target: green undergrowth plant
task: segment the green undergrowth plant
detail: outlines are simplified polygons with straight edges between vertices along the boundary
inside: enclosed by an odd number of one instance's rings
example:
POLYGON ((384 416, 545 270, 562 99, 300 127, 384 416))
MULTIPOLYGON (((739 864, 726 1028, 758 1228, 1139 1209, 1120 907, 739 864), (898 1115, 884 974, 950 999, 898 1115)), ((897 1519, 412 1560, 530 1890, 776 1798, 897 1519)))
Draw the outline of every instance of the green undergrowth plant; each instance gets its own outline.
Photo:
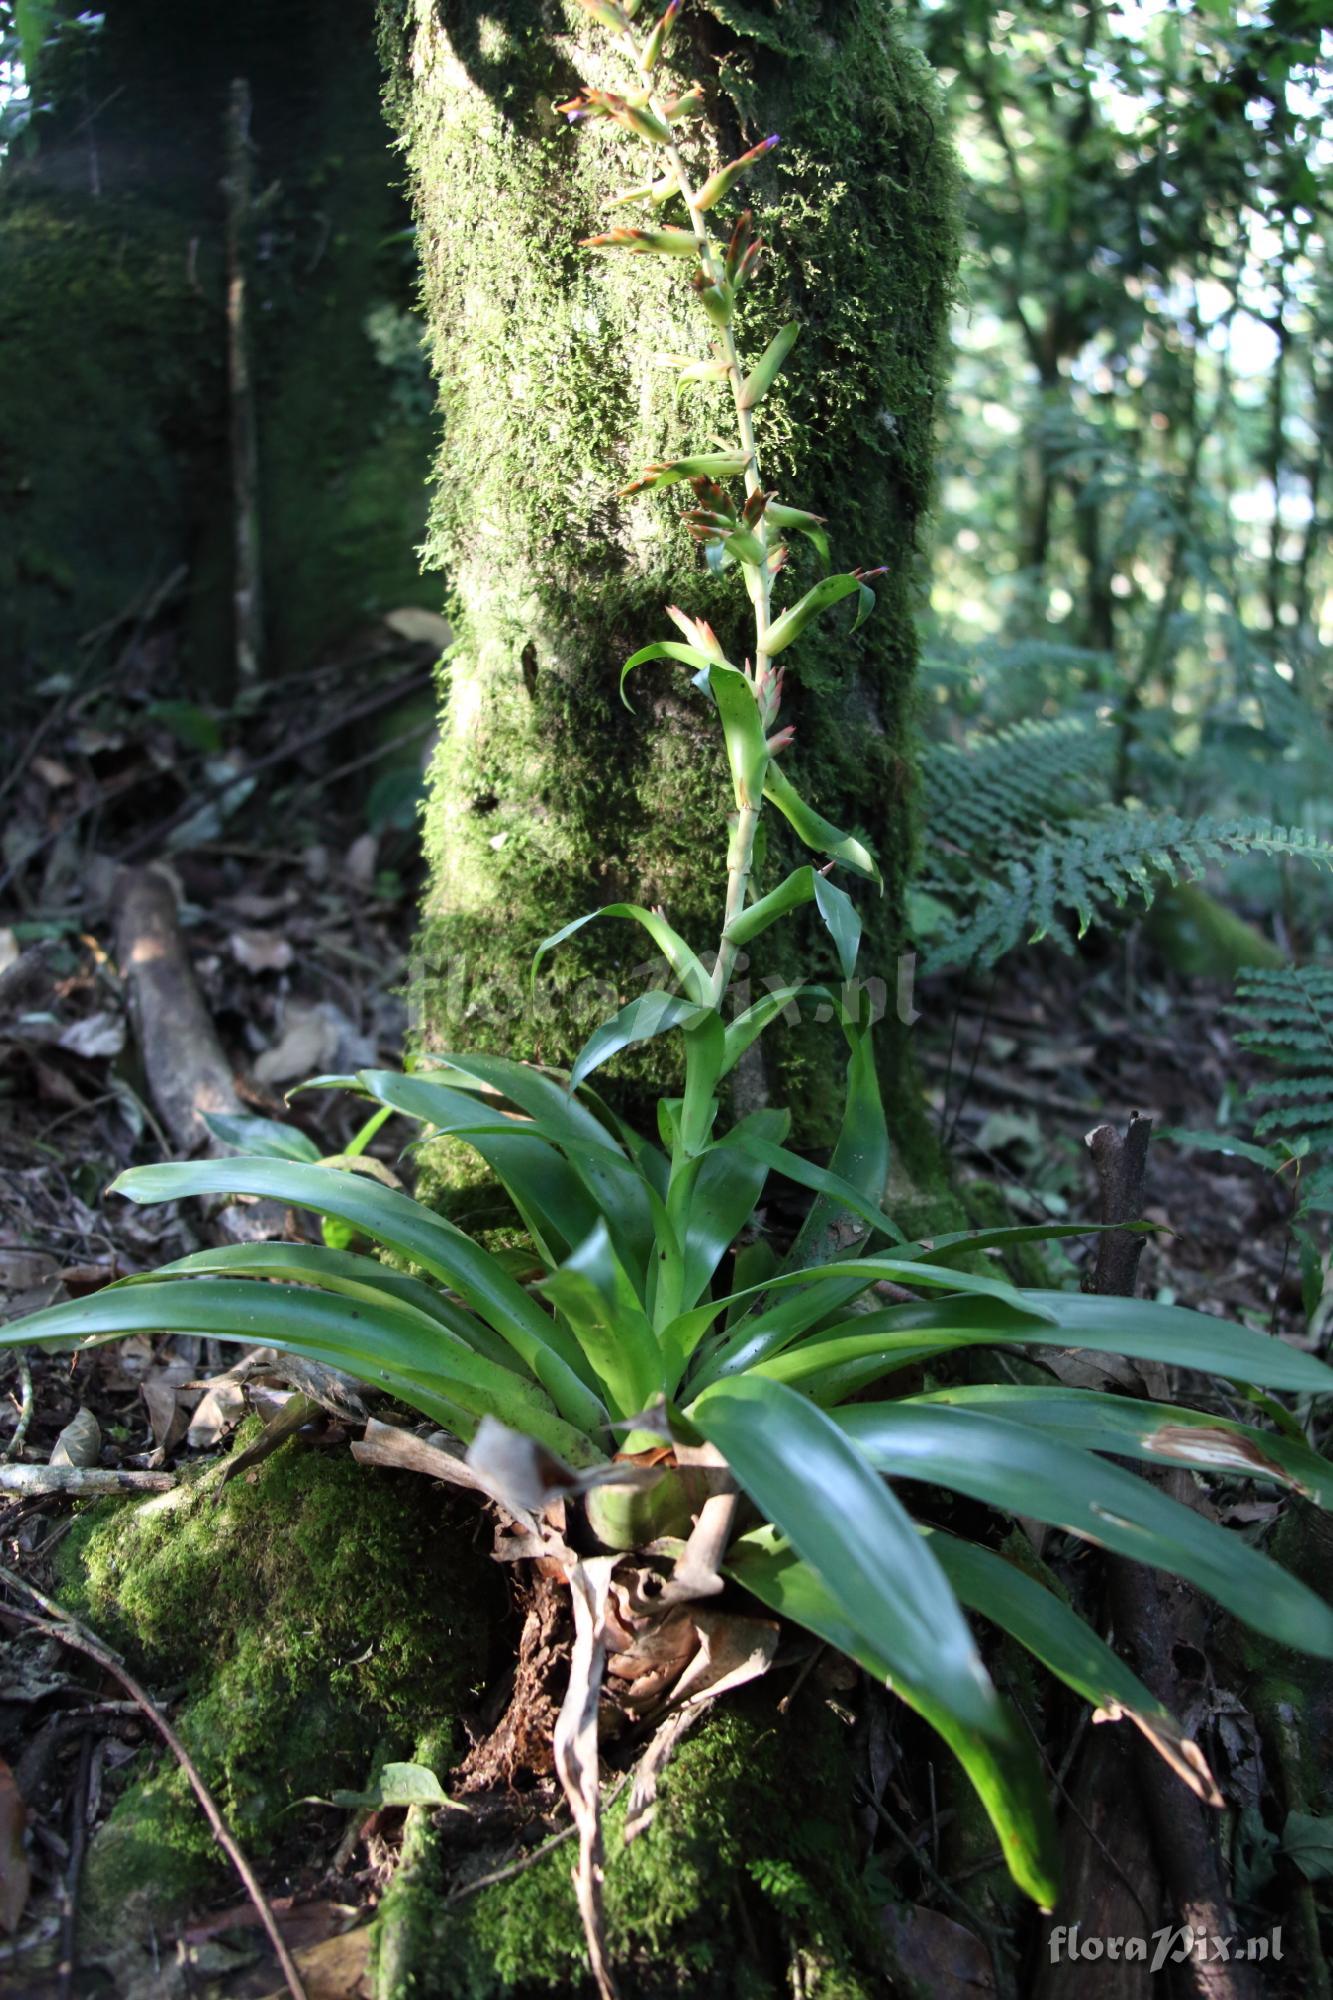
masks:
MULTIPOLYGON (((1180 749, 1157 727, 1138 745, 1131 775, 1134 797, 1124 797, 1123 739, 1107 704, 1077 690, 1063 702, 1045 690, 1053 648, 1035 642, 999 653, 1005 676, 1036 678, 1036 698, 1044 713, 1017 721, 1008 719, 1008 701, 994 718, 984 712, 961 740, 927 740, 920 753, 925 827, 913 922, 927 973, 992 965, 1016 949, 1045 940, 1067 953, 1092 929, 1115 921, 1122 912, 1148 910, 1161 888, 1195 880, 1236 859, 1307 862, 1316 870, 1333 867, 1326 814, 1312 809, 1309 789, 1295 781, 1306 763, 1282 762, 1289 783, 1274 785, 1271 774, 1280 727, 1295 732, 1285 750, 1323 741, 1322 727, 1291 698, 1258 724, 1234 722, 1222 758, 1212 730, 1195 749, 1180 749), (1279 801, 1300 823, 1285 825, 1252 809, 1279 801), (1200 795, 1215 802, 1220 794, 1230 809, 1197 810, 1200 795)), ((983 698, 999 699, 988 686, 996 671, 989 663, 981 675, 983 698)))
POLYGON ((1286 966, 1248 972, 1237 981, 1231 1012, 1238 1044, 1260 1058, 1268 1072, 1244 1093, 1239 1109, 1252 1136, 1230 1130, 1176 1130, 1166 1135, 1187 1148, 1238 1155, 1289 1181, 1294 1197, 1293 1235, 1301 1260, 1305 1306, 1311 1317, 1321 1311, 1326 1289, 1322 1219, 1333 1214, 1333 965, 1286 966))
POLYGON ((731 390, 736 434, 645 470, 626 495, 690 492, 687 524, 713 565, 737 581, 754 613, 751 657, 728 659, 708 625, 673 608, 675 633, 641 647, 624 668, 683 663, 718 714, 733 790, 720 937, 706 958, 659 911, 619 901, 580 917, 540 945, 538 959, 594 918, 639 926, 670 969, 662 985, 624 1004, 590 1036, 567 1075, 467 1051, 430 1053, 405 1073, 369 1069, 331 1082, 475 1150, 507 1192, 523 1241, 490 1251, 404 1192, 348 1167, 261 1155, 132 1169, 115 1185, 141 1203, 208 1195, 267 1196, 337 1222, 398 1260, 394 1269, 352 1246, 252 1242, 205 1251, 2 1330, 6 1345, 186 1331, 284 1350, 352 1373, 467 1441, 526 1440, 606 1550, 659 1566, 666 1603, 722 1588, 717 1569, 699 1586, 698 1523, 722 1500, 727 1527, 714 1556, 731 1583, 847 1654, 937 1729, 977 1786, 1017 1883, 1044 1907, 1055 1901, 1059 1851, 1043 1771, 1029 1732, 989 1676, 974 1619, 1010 1635, 1085 1699, 1142 1727, 1187 1784, 1216 1801, 1212 1778, 1180 1725, 1071 1608, 981 1540, 950 1532, 946 1502, 914 1518, 892 1482, 1040 1521, 1189 1580, 1274 1638, 1333 1658, 1333 1610, 1247 1542, 1112 1461, 1124 1457, 1260 1476, 1326 1504, 1333 1490, 1329 1466, 1292 1432, 1057 1385, 941 1386, 951 1355, 989 1347, 1041 1357, 1078 1347, 1140 1357, 1299 1397, 1333 1391, 1333 1369, 1265 1334, 1177 1307, 1014 1286, 986 1264, 988 1250, 1083 1232, 1069 1223, 975 1231, 910 1242, 883 1206, 890 1151, 872 1047, 872 1006, 856 978, 861 922, 843 879, 876 886, 876 859, 796 792, 783 772, 782 676, 806 625, 852 599, 858 621, 874 608, 868 571, 834 572, 793 603, 778 602, 787 534, 806 534, 826 558, 822 522, 764 482, 762 402, 800 330, 788 324, 752 359, 737 351, 734 309, 762 248, 750 211, 728 212, 737 186, 777 137, 722 166, 697 158, 689 134, 696 93, 665 91, 659 69, 679 11, 582 0, 626 58, 624 90, 587 89, 564 108, 571 120, 648 149, 650 177, 621 200, 648 213, 590 240, 591 253, 674 258, 697 293, 712 344, 676 360, 683 381, 715 377, 731 390), (821 1005, 846 1043, 846 1099, 830 1164, 818 1167, 791 1148, 788 1114, 770 1106, 724 1117, 725 1086, 781 1013, 821 1005), (736 958, 791 912, 813 903, 827 928, 841 983, 784 986, 739 1009, 729 1004, 736 958), (596 1070, 633 1045, 667 1033, 681 1038, 685 1086, 659 1104, 656 1132, 633 1130, 589 1083, 596 1070), (766 895, 750 888, 764 806, 783 814, 815 857, 766 895), (772 1242, 755 1219, 771 1180, 787 1180, 814 1197, 793 1243, 772 1242), (712 1466, 715 1491, 699 1506, 699 1462, 712 1466))

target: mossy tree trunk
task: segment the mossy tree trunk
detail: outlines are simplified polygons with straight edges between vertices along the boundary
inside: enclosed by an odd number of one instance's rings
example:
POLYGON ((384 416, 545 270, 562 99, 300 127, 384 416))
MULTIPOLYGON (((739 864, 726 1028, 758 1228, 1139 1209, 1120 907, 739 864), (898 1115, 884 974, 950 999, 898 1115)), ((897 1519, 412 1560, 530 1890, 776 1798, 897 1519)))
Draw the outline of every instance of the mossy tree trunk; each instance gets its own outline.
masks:
MULTIPOLYGON (((427 1037, 559 1061, 596 1017, 646 984, 643 949, 601 925, 581 933, 552 969, 552 990, 530 1010, 526 987, 533 947, 572 916, 620 897, 660 904, 699 949, 715 946, 724 884, 726 786, 711 713, 679 670, 648 669, 637 678, 633 719, 617 702, 619 668, 636 647, 669 633, 665 604, 705 613, 742 656, 747 608, 737 576, 712 577, 681 524, 677 495, 618 503, 615 491, 646 462, 735 429, 723 389, 709 386, 679 403, 657 352, 708 354, 708 329, 675 262, 588 256, 576 241, 605 224, 608 193, 644 180, 643 147, 606 127, 574 134, 551 107, 583 84, 623 88, 618 58, 574 0, 501 0, 482 11, 457 0, 387 0, 390 103, 410 164, 444 430, 428 549, 447 580, 459 644, 442 677, 443 729, 428 820, 431 879, 419 980, 427 1037)), ((873 845, 885 868, 886 895, 864 895, 867 974, 884 981, 891 1018, 913 828, 912 732, 914 555, 930 488, 932 425, 956 255, 953 163, 932 76, 903 38, 890 0, 792 0, 781 8, 701 0, 684 12, 673 56, 680 81, 706 84, 708 150, 722 161, 771 130, 784 142, 746 186, 774 254, 746 300, 738 337, 752 358, 783 320, 800 321, 801 341, 760 418, 765 477, 788 500, 828 516, 836 567, 888 565, 875 618, 853 638, 836 611, 792 649, 793 777, 820 810, 873 845)), ((789 1040, 781 1086, 810 1140, 828 1135, 837 1035, 789 1040)), ((755 973, 832 971, 827 947, 809 930, 785 964, 774 947, 755 973)), ((790 843, 770 824, 759 886, 771 887, 792 863, 790 843)), ((800 544, 788 595, 814 579, 814 556, 800 544)), ((637 1073, 656 1082, 671 1054, 655 1043, 637 1073)))

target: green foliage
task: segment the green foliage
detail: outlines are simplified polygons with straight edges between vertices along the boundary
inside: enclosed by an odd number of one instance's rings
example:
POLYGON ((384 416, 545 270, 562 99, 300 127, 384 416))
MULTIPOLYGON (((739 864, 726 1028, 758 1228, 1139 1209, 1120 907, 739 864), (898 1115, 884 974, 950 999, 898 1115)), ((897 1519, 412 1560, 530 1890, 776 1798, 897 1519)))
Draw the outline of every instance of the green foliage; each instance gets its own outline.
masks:
POLYGON ((1053 825, 1105 800, 1114 752, 1112 733, 1095 719, 1075 714, 1013 723, 990 732, 975 732, 963 744, 929 743, 922 752, 921 771, 927 829, 925 879, 935 880, 942 865, 940 850, 958 849, 973 867, 1012 850, 1018 840, 1036 841, 1053 825))
POLYGON ((1265 822, 1205 817, 1187 821, 1173 813, 1153 813, 1124 807, 1105 811, 1096 818, 1072 821, 1058 832, 1037 840, 1024 855, 1000 868, 1000 879, 983 882, 973 905, 928 955, 927 971, 969 964, 991 964, 1016 947, 1048 938, 1064 951, 1073 951, 1075 939, 1134 899, 1149 906, 1160 883, 1196 878, 1230 855, 1258 854, 1303 860, 1317 867, 1333 867, 1333 844, 1295 827, 1286 828, 1265 822))
MULTIPOLYGON (((521 1520, 540 1513, 558 1454, 563 1495, 589 1494, 584 1520, 612 1550, 654 1547, 660 1523, 690 1511, 687 1469, 670 1462, 632 1479, 616 1453, 706 1442, 719 1450, 759 1519, 728 1551, 727 1567, 759 1599, 857 1660, 937 1730, 977 1788, 1019 1888, 1046 1906, 1056 1895, 1059 1849, 1044 1776, 1027 1729, 990 1676, 969 1613, 995 1624, 1083 1697, 1126 1709, 1203 1796, 1213 1785, 1181 1727, 1067 1606, 985 1547, 949 1535, 950 1501, 913 1513, 890 1480, 1012 1517, 1030 1518, 1189 1580, 1281 1642, 1333 1658, 1333 1610, 1249 1543, 1112 1462, 1125 1451, 1124 1425, 1098 1424, 1049 1386, 1005 1402, 893 1388, 899 1371, 986 1347, 1040 1359, 1046 1348, 1124 1354, 1298 1395, 1333 1392, 1333 1371, 1312 1355, 1245 1327, 1171 1306, 1011 1285, 984 1260, 986 1250, 1073 1233, 1078 1225, 962 1232, 913 1243, 882 1205, 890 1158, 866 996, 855 984, 863 921, 845 889, 807 861, 773 886, 754 882, 761 812, 772 803, 804 846, 874 884, 879 867, 865 844, 824 819, 785 773, 784 677, 772 659, 793 649, 800 678, 843 598, 873 608, 866 572, 848 571, 808 588, 788 575, 769 509, 772 478, 801 516, 811 495, 783 477, 784 373, 759 402, 749 357, 763 355, 766 331, 738 303, 758 246, 749 212, 714 235, 698 185, 712 153, 686 136, 694 100, 658 88, 652 25, 646 53, 614 0, 583 0, 619 36, 622 90, 584 88, 562 108, 622 151, 624 130, 653 147, 651 199, 667 226, 586 238, 598 261, 699 263, 692 278, 732 402, 731 430, 718 440, 692 396, 690 426, 621 490, 638 533, 688 478, 697 504, 688 522, 714 552, 708 599, 721 628, 671 607, 678 632, 622 658, 687 666, 718 719, 732 801, 722 925, 711 964, 662 908, 616 898, 553 931, 537 958, 603 919, 645 934, 675 982, 617 1008, 566 1073, 467 1050, 435 1050, 406 1073, 371 1070, 333 1081, 481 1156, 511 1201, 517 1246, 491 1249, 357 1165, 264 1156, 129 1170, 116 1187, 135 1201, 259 1193, 332 1219, 409 1267, 393 1271, 349 1246, 245 1245, 210 1251, 0 1330, 0 1342, 57 1342, 166 1328, 267 1345, 350 1370, 472 1442, 474 1470, 521 1520), (842 984, 820 991, 846 1050, 841 1124, 827 1168, 789 1149, 789 1113, 768 1107, 722 1120, 722 1083, 777 1016, 765 1001, 731 1022, 724 1011, 739 947, 810 907, 826 928, 842 984), (655 1137, 636 1131, 586 1083, 596 1066, 669 1035, 684 1086, 658 1102, 655 1137), (742 1258, 776 1176, 817 1196, 797 1239, 742 1258)), ((1119 812, 1041 838, 1034 863, 979 899, 991 940, 1128 893, 1243 844, 1333 858, 1295 832, 1119 812)), ((983 759, 977 838, 1011 844, 1067 812, 1096 777, 1097 736, 1047 725, 1013 729, 983 759)), ((1321 1498, 1328 1492, 1304 1447, 1264 1450, 1253 1427, 1163 1409, 1143 1412, 1138 1446, 1167 1462, 1255 1475, 1321 1498)), ((759 1850, 757 1882, 784 1921, 809 1921, 818 1899, 796 1859, 759 1850)), ((620 559, 622 544, 591 515, 583 534, 594 570, 620 559)), ((620 475, 590 438, 579 467, 602 493, 620 475)), ((513 127, 514 171, 546 143, 521 128, 513 127)), ((569 218, 546 216, 561 256, 569 218)))
POLYGON ((1277 1073, 1275 1080, 1260 1082, 1249 1091, 1246 1102, 1258 1112, 1255 1127, 1258 1137, 1302 1160, 1299 1185, 1301 1213, 1333 1212, 1333 967, 1293 967, 1249 973, 1237 982, 1234 1009, 1238 1043, 1268 1059, 1277 1073))

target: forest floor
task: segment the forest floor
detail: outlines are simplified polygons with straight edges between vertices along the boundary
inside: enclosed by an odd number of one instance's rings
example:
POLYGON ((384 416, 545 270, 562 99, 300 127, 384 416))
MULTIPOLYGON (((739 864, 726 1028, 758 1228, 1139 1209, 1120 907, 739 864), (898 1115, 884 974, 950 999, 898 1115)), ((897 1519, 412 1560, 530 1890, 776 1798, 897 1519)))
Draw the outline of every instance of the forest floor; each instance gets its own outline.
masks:
MULTIPOLYGON (((366 754, 368 716, 395 715, 429 682, 425 652, 388 633, 357 679, 342 664, 229 717, 220 735, 204 710, 161 696, 151 645, 141 634, 122 656, 132 690, 76 689, 5 760, 0 907, 0 1318, 84 1294, 216 1239, 198 1215, 174 1206, 140 1209, 106 1191, 120 1169, 177 1152, 154 1103, 120 965, 125 869, 161 859, 174 878, 189 965, 247 1114, 294 1120, 326 1155, 343 1153, 358 1122, 354 1104, 331 1090, 283 1101, 303 1077, 399 1061, 408 1024, 403 991, 420 881, 414 838, 399 810, 370 825, 366 804, 395 730, 366 754)), ((1162 1127, 1211 1128, 1252 1078, 1217 991, 1169 979, 1126 932, 1096 957, 1031 953, 990 981, 929 984, 917 994, 922 1072, 957 1179, 1019 1221, 1094 1216, 1096 1198, 1083 1136, 1093 1124, 1145 1112, 1162 1127)), ((86 1658, 39 1656, 11 1617, 8 1665, 0 1665, 0 1932, 0 1985, 36 2000, 88 1990, 52 1969, 71 1939, 88 1811, 88 1719, 106 1734, 97 1765, 106 1798, 146 1726, 86 1658)), ((33 1356, 31 1401, 16 1450, 12 1447, 26 1388, 14 1356, 4 1362, 0 1465, 43 1467, 56 1460, 167 1482, 223 1450, 249 1407, 232 1350, 184 1336, 128 1340, 81 1357, 33 1356)), ((1150 1152, 1144 1291, 1303 1339, 1300 1273, 1290 1237, 1292 1189, 1238 1156, 1184 1151, 1167 1141, 1150 1152)), ((286 1935, 307 1952, 309 1993, 353 1993, 365 1957, 343 1947, 380 1896, 402 1821, 373 1813, 359 1848, 335 1817, 325 1838, 311 1820, 263 1869, 286 1935)), ((194 1990, 257 1996, 277 1986, 276 1969, 233 1890, 192 1911, 169 1944, 195 1963, 194 1990), (226 1938, 246 1945, 210 1966, 208 1950, 226 1938)), ((1255 1762, 1243 1701, 1202 1666, 1188 1687, 1191 1727, 1219 1753, 1235 1805, 1274 1819, 1271 1785, 1255 1762)), ((41 1591, 54 1591, 53 1558, 81 1503, 58 1492, 0 1492, 0 1562, 41 1591)), ((961 1985, 943 1967, 958 1943, 949 1883, 922 1863, 916 1960, 939 1994, 991 1992, 984 1956, 961 1985)), ((1217 1492, 1219 1518, 1256 1528, 1278 1504, 1240 1481, 1217 1492)), ((408 1174, 393 1125, 374 1141, 384 1163, 408 1174)), ((930 1808, 904 1797, 908 1826, 929 1829, 930 1808)), ((543 1829, 561 1824, 552 1797, 533 1802, 543 1829)), ((423 730, 399 731, 419 769, 423 730)), ((341 1452, 348 1434, 334 1426, 323 1442, 341 1452)))

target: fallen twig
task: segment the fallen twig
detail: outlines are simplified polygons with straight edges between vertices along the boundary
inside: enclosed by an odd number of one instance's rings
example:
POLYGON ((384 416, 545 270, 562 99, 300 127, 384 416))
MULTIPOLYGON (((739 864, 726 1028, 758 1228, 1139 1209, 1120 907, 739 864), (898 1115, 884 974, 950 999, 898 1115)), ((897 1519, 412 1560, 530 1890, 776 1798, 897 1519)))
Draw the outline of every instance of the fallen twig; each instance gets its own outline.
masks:
POLYGON ((306 2000, 300 1973, 288 1949, 263 1890, 180 1737, 146 1691, 127 1670, 116 1655, 63 1608, 9 1571, 0 1567, 0 1582, 31 1597, 49 1615, 41 1616, 10 1604, 4 1613, 42 1634, 86 1655, 116 1679, 161 1736, 185 1774, 217 1840, 235 1868, 271 1942, 292 2000, 306 2000))
POLYGON ((158 1493, 170 1490, 177 1484, 175 1474, 111 1468, 0 1463, 0 1491, 11 1491, 23 1494, 64 1494, 79 1497, 100 1497, 123 1493, 158 1493))
POLYGON ((74 1787, 73 1814, 65 1876, 61 1950, 58 1978, 61 2000, 70 2000, 77 1960, 76 1930, 79 1889, 87 1840, 92 1766, 93 1740, 86 1727, 82 1736, 78 1768, 74 1787))
POLYGON ((151 1097, 177 1149, 193 1153, 209 1136, 202 1114, 208 1111, 235 1115, 242 1109, 231 1071, 199 992, 177 916, 176 898, 169 879, 152 869, 140 869, 126 874, 117 926, 117 956, 129 995, 131 1017, 142 1056, 151 1097))

